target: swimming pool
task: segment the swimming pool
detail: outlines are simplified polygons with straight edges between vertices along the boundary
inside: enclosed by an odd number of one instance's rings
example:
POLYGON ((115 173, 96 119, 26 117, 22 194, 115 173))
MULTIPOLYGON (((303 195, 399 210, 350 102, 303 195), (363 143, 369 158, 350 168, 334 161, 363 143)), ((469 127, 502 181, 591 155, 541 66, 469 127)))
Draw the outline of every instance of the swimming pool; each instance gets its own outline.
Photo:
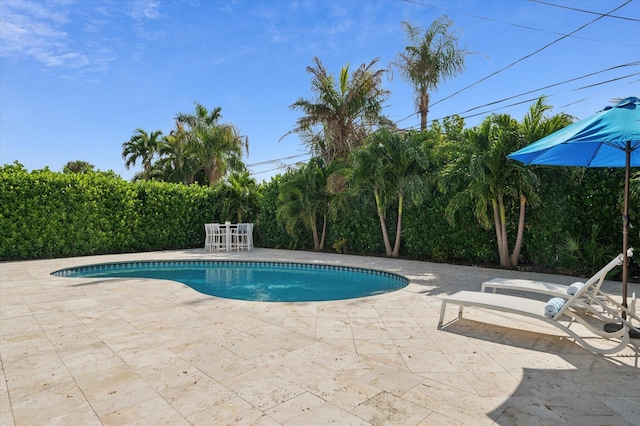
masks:
POLYGON ((147 278, 171 280, 183 283, 201 293, 224 298, 243 300, 277 302, 300 302, 338 300, 364 297, 396 291, 407 286, 410 282, 406 277, 388 272, 368 269, 342 266, 279 262, 229 261, 144 261, 142 262, 108 263, 63 269, 52 273, 56 276, 94 278, 147 278))

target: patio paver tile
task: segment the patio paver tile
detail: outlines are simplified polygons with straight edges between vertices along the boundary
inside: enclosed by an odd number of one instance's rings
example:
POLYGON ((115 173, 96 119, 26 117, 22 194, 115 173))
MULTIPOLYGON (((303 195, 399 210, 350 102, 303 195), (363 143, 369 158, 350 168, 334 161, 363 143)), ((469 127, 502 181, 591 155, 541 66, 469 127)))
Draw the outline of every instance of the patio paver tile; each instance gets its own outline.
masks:
MULTIPOLYGON (((447 309, 445 329, 436 328, 442 296, 462 289, 479 291, 481 281, 498 276, 528 278, 571 284, 573 277, 360 256, 263 249, 238 253, 212 253, 198 249, 0 263, 0 424, 181 424, 204 425, 399 424, 440 425, 585 423, 635 424, 640 412, 640 348, 631 346, 618 354, 605 356, 591 354, 549 325, 513 315, 468 308, 467 318, 455 321, 455 309, 447 309), (182 284, 164 280, 67 278, 50 276, 50 272, 66 267, 93 263, 161 259, 241 259, 278 261, 284 258, 303 262, 368 267, 400 273, 410 278, 412 284, 398 291, 359 299, 306 303, 270 303, 221 299, 199 293, 182 284)), ((617 294, 620 283, 605 282, 605 290, 617 294)))

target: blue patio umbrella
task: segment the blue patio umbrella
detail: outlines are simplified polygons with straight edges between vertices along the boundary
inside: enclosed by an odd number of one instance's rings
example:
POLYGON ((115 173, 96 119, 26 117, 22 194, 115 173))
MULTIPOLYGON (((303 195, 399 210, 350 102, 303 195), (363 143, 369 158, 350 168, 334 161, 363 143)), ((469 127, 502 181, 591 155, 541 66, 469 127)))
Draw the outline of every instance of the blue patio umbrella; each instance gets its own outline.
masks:
POLYGON ((629 184, 631 167, 640 167, 640 100, 636 97, 629 97, 587 118, 574 123, 523 148, 506 157, 531 165, 573 166, 590 167, 624 167, 626 171, 625 176, 624 203, 622 219, 623 225, 623 257, 622 298, 623 305, 627 307, 627 293, 628 267, 627 263, 629 212, 629 184))

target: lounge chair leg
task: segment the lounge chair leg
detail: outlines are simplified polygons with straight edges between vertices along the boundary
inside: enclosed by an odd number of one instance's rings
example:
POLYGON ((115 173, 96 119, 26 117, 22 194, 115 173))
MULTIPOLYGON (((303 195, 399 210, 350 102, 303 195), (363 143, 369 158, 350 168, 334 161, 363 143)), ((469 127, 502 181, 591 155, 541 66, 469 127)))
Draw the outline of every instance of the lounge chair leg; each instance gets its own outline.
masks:
POLYGON ((446 300, 443 300, 442 302, 439 320, 438 323, 437 328, 440 329, 442 328, 445 312, 447 303, 446 300))
POLYGON ((463 314, 463 309, 464 305, 460 304, 458 314, 458 319, 461 319, 463 314))

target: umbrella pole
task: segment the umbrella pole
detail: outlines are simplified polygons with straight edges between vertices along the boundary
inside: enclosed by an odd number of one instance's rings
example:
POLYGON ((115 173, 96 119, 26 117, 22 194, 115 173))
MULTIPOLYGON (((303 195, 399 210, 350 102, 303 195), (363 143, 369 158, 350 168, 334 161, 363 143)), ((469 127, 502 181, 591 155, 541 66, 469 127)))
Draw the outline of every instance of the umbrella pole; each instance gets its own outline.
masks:
MULTIPOLYGON (((628 246, 629 204, 629 184, 630 178, 631 146, 631 142, 628 140, 625 150, 626 157, 625 174, 624 199, 623 216, 622 215, 623 227, 623 252, 622 296, 622 304, 626 309, 627 305, 627 294, 628 272, 628 258, 627 254, 628 246)), ((623 317, 626 318, 626 313, 623 312, 623 317)))
MULTIPOLYGON (((625 175, 624 198, 622 221, 623 223, 623 252, 622 275, 622 304, 625 309, 628 307, 627 302, 628 263, 628 257, 627 253, 628 247, 628 228, 629 216, 628 212, 629 202, 629 190, 631 145, 629 140, 625 149, 626 156, 625 175)), ((624 328, 624 322, 622 323, 609 323, 604 325, 604 330, 607 332, 614 332, 624 328)), ((622 315, 623 320, 627 319, 626 311, 623 310, 622 315)))

